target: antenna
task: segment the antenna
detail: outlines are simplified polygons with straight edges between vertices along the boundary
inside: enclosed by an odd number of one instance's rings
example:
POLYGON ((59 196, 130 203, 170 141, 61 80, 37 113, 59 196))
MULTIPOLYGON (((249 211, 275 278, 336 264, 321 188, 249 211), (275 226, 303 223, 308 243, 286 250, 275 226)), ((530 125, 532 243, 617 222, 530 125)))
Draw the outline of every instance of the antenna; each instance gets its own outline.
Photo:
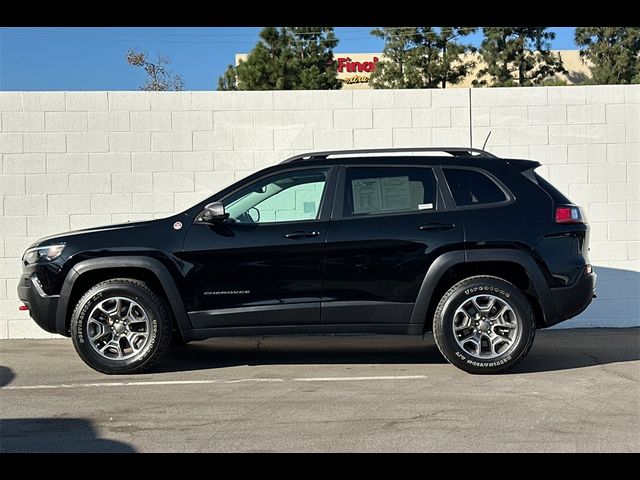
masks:
POLYGON ((482 150, 485 150, 486 145, 492 132, 493 131, 489 131, 489 132, 485 140, 483 145, 482 150))

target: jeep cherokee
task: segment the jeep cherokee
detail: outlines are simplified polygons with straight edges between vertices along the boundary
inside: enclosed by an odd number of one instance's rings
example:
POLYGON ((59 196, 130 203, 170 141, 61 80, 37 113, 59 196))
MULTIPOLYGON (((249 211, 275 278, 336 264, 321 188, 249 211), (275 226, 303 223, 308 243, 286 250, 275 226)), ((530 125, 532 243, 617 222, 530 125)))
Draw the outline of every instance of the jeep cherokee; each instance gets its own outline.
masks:
POLYGON ((581 209, 535 172, 538 161, 502 159, 481 150, 461 148, 418 148, 322 152, 299 155, 247 177, 183 212, 168 218, 88 229, 42 238, 29 247, 22 258, 23 272, 17 291, 33 319, 45 330, 71 337, 78 354, 90 367, 105 373, 141 372, 157 361, 173 339, 185 342, 219 336, 314 334, 398 334, 421 335, 432 330, 437 346, 448 361, 469 373, 490 373, 508 369, 524 358, 532 345, 536 328, 545 328, 580 314, 593 299, 596 276, 588 260, 588 226, 581 209))

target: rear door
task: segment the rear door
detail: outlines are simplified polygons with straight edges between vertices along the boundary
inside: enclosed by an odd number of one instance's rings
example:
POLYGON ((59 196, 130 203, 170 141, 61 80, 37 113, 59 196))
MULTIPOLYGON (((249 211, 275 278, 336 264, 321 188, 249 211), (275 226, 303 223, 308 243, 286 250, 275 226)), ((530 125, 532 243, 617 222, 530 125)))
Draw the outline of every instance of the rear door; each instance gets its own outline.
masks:
POLYGON ((425 166, 374 164, 370 166, 342 166, 339 176, 333 215, 327 231, 323 282, 322 323, 326 325, 359 325, 361 330, 382 331, 402 331, 407 328, 419 290, 428 268, 437 256, 451 248, 462 248, 463 228, 458 211, 446 204, 438 185, 443 183, 439 169, 425 166))

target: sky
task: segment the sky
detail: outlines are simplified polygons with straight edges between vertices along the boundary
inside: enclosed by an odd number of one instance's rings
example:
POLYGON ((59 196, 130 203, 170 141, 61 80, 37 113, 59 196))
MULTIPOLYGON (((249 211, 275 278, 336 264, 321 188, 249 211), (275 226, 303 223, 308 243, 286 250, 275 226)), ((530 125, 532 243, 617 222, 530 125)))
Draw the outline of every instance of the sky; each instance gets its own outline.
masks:
MULTIPOLYGON (((126 54, 130 48, 145 51, 154 59, 161 53, 171 59, 170 68, 184 79, 184 90, 216 90, 218 78, 230 64, 235 62, 235 53, 247 53, 255 45, 261 27, 121 27, 99 28, 57 27, 16 27, 12 28, 0 28, 0 90, 68 90, 138 90, 145 80, 144 71, 127 65, 126 54)), ((383 51, 383 42, 369 34, 371 27, 336 27, 335 32, 340 41, 335 53, 372 53, 383 51)), ((550 27, 558 35, 552 45, 553 49, 574 49, 574 27, 550 27)), ((466 38, 469 43, 479 46, 482 36, 480 32, 466 38)))

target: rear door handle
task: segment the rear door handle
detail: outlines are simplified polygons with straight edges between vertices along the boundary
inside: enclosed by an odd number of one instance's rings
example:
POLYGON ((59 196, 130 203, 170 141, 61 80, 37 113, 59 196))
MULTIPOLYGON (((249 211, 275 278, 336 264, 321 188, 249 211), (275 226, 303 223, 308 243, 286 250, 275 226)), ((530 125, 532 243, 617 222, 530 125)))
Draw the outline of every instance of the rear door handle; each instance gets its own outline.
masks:
POLYGON ((316 237, 320 235, 320 232, 316 231, 295 231, 284 235, 285 238, 292 239, 296 239, 311 238, 316 237))
POLYGON ((449 230, 454 228, 456 224, 448 223, 429 223, 429 224, 418 227, 420 231, 434 231, 449 230))

